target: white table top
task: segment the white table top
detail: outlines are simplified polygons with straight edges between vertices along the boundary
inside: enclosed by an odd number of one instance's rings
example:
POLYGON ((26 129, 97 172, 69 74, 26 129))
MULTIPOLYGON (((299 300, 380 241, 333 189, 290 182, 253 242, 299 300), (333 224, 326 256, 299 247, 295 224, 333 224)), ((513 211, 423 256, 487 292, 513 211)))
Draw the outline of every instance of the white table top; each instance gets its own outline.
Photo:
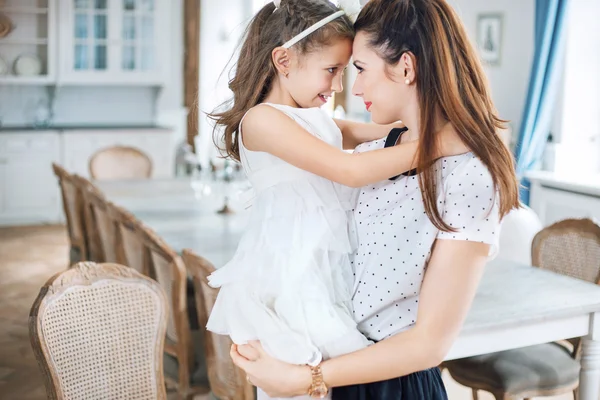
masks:
MULTIPOLYGON (((111 201, 128 209, 165 239, 177 251, 189 248, 213 262, 217 268, 227 262, 234 252, 247 220, 247 213, 238 203, 231 204, 238 212, 232 215, 223 215, 215 213, 222 205, 222 197, 217 195, 197 201, 187 179, 175 180, 157 180, 126 182, 97 183, 111 201)), ((495 260, 487 266, 473 305, 463 328, 463 333, 515 326, 525 323, 542 322, 549 319, 565 317, 600 311, 600 286, 527 266, 505 261, 495 260)))

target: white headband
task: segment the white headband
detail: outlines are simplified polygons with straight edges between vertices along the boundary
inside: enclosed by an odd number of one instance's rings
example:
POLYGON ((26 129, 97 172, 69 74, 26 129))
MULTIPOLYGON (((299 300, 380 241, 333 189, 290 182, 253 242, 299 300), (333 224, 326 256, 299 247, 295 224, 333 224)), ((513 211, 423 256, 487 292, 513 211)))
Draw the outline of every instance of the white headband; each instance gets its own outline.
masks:
MULTIPOLYGON (((332 21, 340 17, 346 13, 342 9, 321 20, 314 24, 297 35, 285 43, 281 46, 288 49, 309 35, 327 24, 332 21)), ((274 1, 276 7, 280 4, 281 0, 277 1, 274 1)))

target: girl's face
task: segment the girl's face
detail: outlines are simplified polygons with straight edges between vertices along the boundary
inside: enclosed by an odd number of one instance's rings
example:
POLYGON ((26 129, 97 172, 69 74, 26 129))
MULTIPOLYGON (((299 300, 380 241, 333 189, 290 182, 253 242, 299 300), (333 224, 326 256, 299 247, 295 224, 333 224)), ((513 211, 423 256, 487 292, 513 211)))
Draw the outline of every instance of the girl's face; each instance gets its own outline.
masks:
POLYGON ((354 64, 358 71, 358 75, 352 90, 353 94, 362 98, 366 108, 372 115, 373 122, 380 124, 389 124, 403 119, 403 115, 406 115, 407 107, 411 102, 416 100, 416 87, 413 74, 411 69, 406 69, 402 60, 396 65, 388 65, 368 44, 368 36, 363 32, 358 32, 353 43, 353 56, 354 64), (405 83, 406 78, 410 79, 410 84, 405 83))
POLYGON ((285 80, 285 85, 296 104, 301 108, 320 107, 326 103, 333 93, 341 92, 343 88, 342 84, 344 71, 349 61, 352 51, 352 41, 348 39, 340 39, 331 44, 299 57, 290 57, 289 75, 285 80))

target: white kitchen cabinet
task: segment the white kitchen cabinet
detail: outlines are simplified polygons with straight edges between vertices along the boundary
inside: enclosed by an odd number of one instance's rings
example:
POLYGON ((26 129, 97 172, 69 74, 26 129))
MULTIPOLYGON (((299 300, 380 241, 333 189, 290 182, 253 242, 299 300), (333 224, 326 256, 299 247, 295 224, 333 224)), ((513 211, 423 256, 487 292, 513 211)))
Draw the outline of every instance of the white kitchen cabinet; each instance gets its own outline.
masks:
POLYGON ((5 74, 0 76, 0 84, 37 85, 49 84, 56 80, 57 35, 56 16, 57 5, 55 0, 0 0, 0 12, 8 18, 11 22, 13 29, 9 34, 0 39, 0 57, 9 66, 9 71, 5 74), (30 70, 26 72, 22 67, 22 57, 35 58, 27 63, 39 63, 40 68, 39 72, 30 70))
POLYGON ((64 131, 62 135, 62 154, 64 155, 63 164, 67 171, 89 177, 89 162, 93 154, 99 150, 113 146, 128 146, 136 148, 147 154, 153 162, 152 178, 165 178, 172 177, 174 172, 174 151, 172 130, 162 129, 152 129, 86 130, 64 131))
POLYGON ((61 195, 57 180, 53 173, 51 165, 54 161, 63 166, 67 171, 89 177, 89 160, 95 152, 101 149, 117 145, 129 146, 137 148, 147 154, 153 162, 152 178, 168 178, 174 175, 174 151, 172 130, 153 127, 152 129, 90 129, 55 131, 0 131, 0 226, 49 223, 58 223, 64 221, 61 195))
POLYGON ((4 132, 0 134, 0 225, 13 225, 29 223, 52 223, 60 220, 61 204, 60 192, 51 167, 52 162, 60 162, 60 144, 59 133, 54 131, 24 132, 4 132))
POLYGON ((61 50, 59 84, 68 84, 162 85, 165 79, 167 59, 159 56, 166 54, 169 38, 170 9, 168 0, 61 0, 59 4, 58 14, 60 23, 59 38, 61 50))
POLYGON ((558 176, 552 173, 542 172, 532 172, 527 176, 531 183, 530 206, 538 215, 543 224, 547 226, 558 221, 569 218, 595 218, 600 224, 600 175, 581 176, 558 176))

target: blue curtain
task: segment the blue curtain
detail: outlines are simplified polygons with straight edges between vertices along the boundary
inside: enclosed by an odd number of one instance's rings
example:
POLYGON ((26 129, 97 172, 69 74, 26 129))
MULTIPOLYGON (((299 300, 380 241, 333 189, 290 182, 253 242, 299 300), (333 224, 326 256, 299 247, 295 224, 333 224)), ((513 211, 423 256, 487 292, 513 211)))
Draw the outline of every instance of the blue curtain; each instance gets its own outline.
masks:
POLYGON ((540 159, 547 139, 555 112, 554 108, 557 92, 559 88, 563 68, 566 34, 566 16, 568 0, 536 0, 535 19, 535 50, 527 97, 516 147, 516 172, 522 186, 520 193, 522 203, 529 204, 529 182, 523 177, 526 172, 532 169, 540 159))

